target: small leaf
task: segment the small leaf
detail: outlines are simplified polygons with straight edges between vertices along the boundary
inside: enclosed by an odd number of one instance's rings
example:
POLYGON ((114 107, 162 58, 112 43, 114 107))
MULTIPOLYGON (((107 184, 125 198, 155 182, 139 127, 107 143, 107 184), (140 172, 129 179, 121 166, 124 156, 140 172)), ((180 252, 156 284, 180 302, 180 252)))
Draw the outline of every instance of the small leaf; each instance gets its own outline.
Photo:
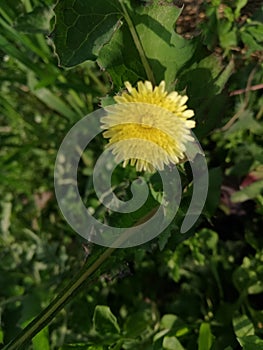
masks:
POLYGON ((32 343, 33 341, 33 349, 36 350, 50 350, 49 341, 49 332, 47 327, 43 329, 33 338, 32 343))
POLYGON ((233 319, 233 325, 235 333, 238 338, 242 338, 242 337, 255 334, 255 332, 253 324, 250 320, 246 315, 241 315, 243 316, 239 316, 233 319))
POLYGON ((176 315, 172 314, 167 314, 163 316, 160 323, 160 327, 166 329, 171 329, 178 320, 178 317, 176 315))
POLYGON ((1 327, 0 330, 0 343, 3 343, 4 337, 4 333, 1 327))
POLYGON ((258 25, 254 26, 252 22, 252 25, 247 28, 246 31, 250 33, 258 43, 262 42, 263 40, 262 34, 263 32, 263 23, 262 25, 258 25))
POLYGON ((163 342, 163 350, 184 350, 184 348, 176 337, 165 336, 163 342))
POLYGON ((232 202, 235 203, 245 202, 245 201, 257 198, 257 196, 258 196, 263 193, 263 180, 258 180, 247 186, 241 190, 236 192, 232 194, 231 199, 232 202))
POLYGON ((107 106, 112 105, 116 103, 113 97, 111 96, 106 96, 101 98, 100 99, 100 106, 103 108, 107 106))
POLYGON ((205 322, 203 322, 200 327, 198 341, 198 350, 208 350, 211 348, 213 341, 214 337, 212 333, 211 332, 211 328, 209 323, 205 322))
POLYGON ((256 41, 252 35, 247 32, 241 32, 241 38, 243 42, 246 46, 248 50, 247 54, 251 54, 249 53, 256 51, 261 51, 262 49, 262 45, 261 45, 256 41))
POLYGON ((100 335, 109 334, 113 334, 120 333, 120 328, 119 326, 116 318, 108 306, 101 305, 97 305, 95 309, 93 319, 93 324, 95 329, 100 335))
POLYGON ((240 16, 240 12, 243 7, 247 4, 248 0, 237 0, 236 3, 235 13, 235 17, 236 19, 240 16))
POLYGON ((231 49, 231 47, 236 47, 237 45, 237 29, 234 27, 232 27, 232 23, 227 21, 221 21, 219 22, 218 23, 218 32, 220 43, 223 48, 227 50, 231 49))

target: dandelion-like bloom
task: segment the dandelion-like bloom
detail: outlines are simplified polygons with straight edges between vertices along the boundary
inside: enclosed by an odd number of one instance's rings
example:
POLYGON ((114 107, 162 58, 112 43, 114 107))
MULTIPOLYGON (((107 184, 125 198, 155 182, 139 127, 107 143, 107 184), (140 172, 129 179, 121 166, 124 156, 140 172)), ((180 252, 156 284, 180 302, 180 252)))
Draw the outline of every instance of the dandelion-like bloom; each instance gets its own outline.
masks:
POLYGON ((165 83, 163 80, 159 86, 153 87, 151 82, 147 81, 144 82, 140 81, 137 85, 137 89, 132 87, 129 82, 124 82, 128 92, 124 92, 119 96, 114 97, 116 104, 106 107, 107 115, 102 118, 102 129, 106 130, 103 134, 104 137, 109 139, 108 148, 110 146, 117 162, 123 161, 124 168, 129 163, 136 166, 137 171, 146 171, 153 172, 156 170, 163 170, 165 165, 176 164, 184 158, 184 154, 187 142, 193 140, 191 134, 191 130, 195 125, 195 121, 189 120, 194 114, 193 110, 187 109, 186 101, 189 97, 180 95, 175 91, 168 93, 165 89, 165 83))

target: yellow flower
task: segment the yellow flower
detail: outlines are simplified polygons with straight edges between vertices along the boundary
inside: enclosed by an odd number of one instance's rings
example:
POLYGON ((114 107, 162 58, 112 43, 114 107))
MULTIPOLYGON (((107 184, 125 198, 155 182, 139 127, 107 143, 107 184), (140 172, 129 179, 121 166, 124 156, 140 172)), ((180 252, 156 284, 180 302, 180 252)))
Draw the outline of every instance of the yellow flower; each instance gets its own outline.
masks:
POLYGON ((191 128, 195 127, 195 122, 187 119, 193 116, 194 112, 186 107, 186 102, 189 97, 180 95, 175 91, 168 93, 165 89, 165 83, 163 80, 159 85, 154 88, 149 80, 144 82, 140 81, 137 85, 137 89, 132 87, 129 82, 124 82, 128 92, 124 92, 119 96, 114 97, 116 104, 105 108, 107 115, 102 118, 102 129, 106 130, 103 134, 104 138, 109 138, 109 144, 117 162, 123 161, 124 168, 129 163, 136 166, 136 171, 147 171, 151 172, 164 169, 164 165, 177 164, 180 160, 184 158, 185 146, 187 142, 193 140, 191 133, 191 128))

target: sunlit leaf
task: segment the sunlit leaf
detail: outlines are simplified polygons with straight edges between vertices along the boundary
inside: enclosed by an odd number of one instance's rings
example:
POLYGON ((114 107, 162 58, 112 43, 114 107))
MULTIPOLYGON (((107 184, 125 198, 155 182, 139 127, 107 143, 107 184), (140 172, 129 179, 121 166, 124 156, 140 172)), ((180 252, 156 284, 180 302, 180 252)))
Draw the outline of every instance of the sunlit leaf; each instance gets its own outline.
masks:
POLYGON ((211 331, 211 328, 209 323, 205 322, 203 322, 200 327, 199 331, 198 344, 198 349, 201 350, 207 350, 211 349, 214 337, 211 331))

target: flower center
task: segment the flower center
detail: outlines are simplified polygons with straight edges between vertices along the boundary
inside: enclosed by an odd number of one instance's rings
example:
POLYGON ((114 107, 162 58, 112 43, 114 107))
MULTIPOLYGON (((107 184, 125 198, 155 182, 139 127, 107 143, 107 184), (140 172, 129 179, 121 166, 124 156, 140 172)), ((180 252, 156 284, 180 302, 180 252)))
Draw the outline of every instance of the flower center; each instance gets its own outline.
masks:
POLYGON ((140 119, 141 126, 144 128, 149 129, 153 127, 154 125, 154 121, 152 116, 147 114, 146 115, 142 115, 140 119))

